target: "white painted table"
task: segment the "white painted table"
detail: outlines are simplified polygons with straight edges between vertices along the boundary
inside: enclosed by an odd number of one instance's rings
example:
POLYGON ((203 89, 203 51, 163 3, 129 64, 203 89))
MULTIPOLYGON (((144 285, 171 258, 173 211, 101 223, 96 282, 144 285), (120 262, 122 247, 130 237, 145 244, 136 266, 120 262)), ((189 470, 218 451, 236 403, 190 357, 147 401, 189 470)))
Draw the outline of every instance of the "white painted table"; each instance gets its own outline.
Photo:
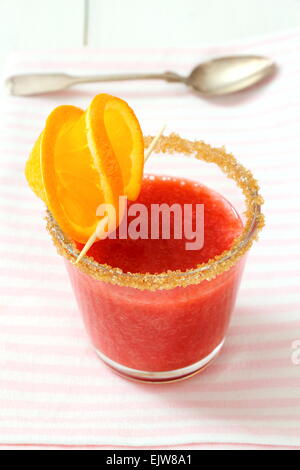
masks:
POLYGON ((95 47, 176 46, 181 46, 224 41, 292 28, 300 26, 300 0, 121 0, 0 0, 1 27, 0 32, 0 75, 3 70, 3 64, 8 53, 13 50, 43 48, 54 48, 75 47, 85 45, 95 47))

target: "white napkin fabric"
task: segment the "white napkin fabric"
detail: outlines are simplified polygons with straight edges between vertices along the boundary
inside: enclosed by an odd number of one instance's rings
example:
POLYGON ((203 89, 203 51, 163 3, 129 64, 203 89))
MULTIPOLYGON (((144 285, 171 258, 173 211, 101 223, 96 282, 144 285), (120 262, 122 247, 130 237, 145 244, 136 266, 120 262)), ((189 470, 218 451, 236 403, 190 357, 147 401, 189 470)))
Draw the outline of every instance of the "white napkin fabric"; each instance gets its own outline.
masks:
POLYGON ((0 217, 1 223, 0 272, 0 442, 2 446, 148 447, 230 448, 276 446, 300 447, 300 363, 300 317, 300 153, 299 113, 300 30, 288 33, 224 45, 160 49, 81 49, 18 53, 10 57, 6 74, 62 71, 76 74, 137 72, 173 70, 186 75, 195 64, 214 56, 236 54, 262 54, 272 58, 280 65, 276 76, 262 85, 230 97, 209 100, 198 97, 182 85, 151 81, 86 85, 52 95, 28 98, 5 97, 2 106, 2 135, 0 145, 0 217), (145 134, 155 134, 164 122, 168 122, 168 131, 175 131, 188 138, 201 139, 215 146, 225 145, 259 180, 265 201, 266 226, 250 254, 232 322, 224 349, 215 363, 204 372, 189 380, 171 385, 144 385, 127 381, 115 375, 99 360, 91 349, 61 258, 57 254, 44 227, 44 206, 30 191, 24 177, 24 164, 49 112, 59 104, 71 104, 85 108, 93 95, 100 92, 112 93, 128 101, 138 116, 145 134))

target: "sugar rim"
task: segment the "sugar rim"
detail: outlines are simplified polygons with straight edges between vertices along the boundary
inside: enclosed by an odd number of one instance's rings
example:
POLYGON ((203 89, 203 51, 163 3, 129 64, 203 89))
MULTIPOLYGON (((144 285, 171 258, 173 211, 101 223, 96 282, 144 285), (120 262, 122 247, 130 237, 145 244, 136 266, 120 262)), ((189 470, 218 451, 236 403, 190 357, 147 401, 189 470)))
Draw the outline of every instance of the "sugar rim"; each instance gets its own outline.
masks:
MULTIPOLYGON (((252 173, 237 161, 232 154, 226 153, 225 148, 213 148, 202 141, 191 141, 173 133, 168 136, 162 136, 156 147, 156 152, 167 153, 171 155, 175 153, 196 158, 206 162, 217 164, 222 171, 240 187, 245 197, 246 212, 245 210, 246 221, 242 232, 230 249, 211 259, 207 263, 199 264, 195 268, 184 271, 179 270, 162 272, 158 274, 124 272, 119 268, 115 268, 105 264, 100 264, 91 257, 86 256, 75 266, 81 271, 98 280, 122 286, 133 287, 142 290, 152 290, 171 289, 177 287, 184 287, 202 282, 204 280, 210 280, 231 268, 250 248, 253 242, 264 225, 264 217, 260 209, 264 201, 259 192, 259 186, 252 173)), ((48 230, 59 253, 72 263, 74 263, 79 253, 72 241, 66 237, 48 210, 46 218, 48 230)), ((153 136, 148 136, 144 138, 146 149, 150 144, 153 136)))

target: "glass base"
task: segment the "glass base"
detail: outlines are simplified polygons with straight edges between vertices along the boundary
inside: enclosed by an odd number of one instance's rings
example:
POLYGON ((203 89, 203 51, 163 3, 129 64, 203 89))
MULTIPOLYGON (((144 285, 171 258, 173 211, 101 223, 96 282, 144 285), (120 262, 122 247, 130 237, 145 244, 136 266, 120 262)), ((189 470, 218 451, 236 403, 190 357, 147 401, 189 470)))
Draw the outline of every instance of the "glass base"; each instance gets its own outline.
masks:
POLYGON ((168 383, 186 379, 201 371, 209 365, 218 354, 224 344, 225 338, 209 355, 197 362, 191 365, 176 370, 156 372, 149 372, 135 369, 124 366, 110 359, 98 350, 95 347, 94 349, 98 356, 110 367, 117 373, 123 377, 132 380, 147 383, 168 383))

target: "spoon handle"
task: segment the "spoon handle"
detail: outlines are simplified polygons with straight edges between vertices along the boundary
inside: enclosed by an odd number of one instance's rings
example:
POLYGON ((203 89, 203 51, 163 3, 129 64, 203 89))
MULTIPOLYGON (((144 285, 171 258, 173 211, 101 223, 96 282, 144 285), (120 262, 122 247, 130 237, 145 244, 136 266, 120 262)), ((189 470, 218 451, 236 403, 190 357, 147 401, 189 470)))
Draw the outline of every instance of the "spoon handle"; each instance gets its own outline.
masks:
POLYGON ((47 74, 49 73, 15 75, 10 77, 6 80, 6 86, 10 94, 16 96, 27 96, 53 92, 62 90, 81 83, 103 82, 116 81, 139 80, 164 80, 168 82, 185 82, 185 78, 173 72, 166 72, 164 73, 124 74, 98 75, 82 76, 73 76, 65 74, 56 73, 47 74))

